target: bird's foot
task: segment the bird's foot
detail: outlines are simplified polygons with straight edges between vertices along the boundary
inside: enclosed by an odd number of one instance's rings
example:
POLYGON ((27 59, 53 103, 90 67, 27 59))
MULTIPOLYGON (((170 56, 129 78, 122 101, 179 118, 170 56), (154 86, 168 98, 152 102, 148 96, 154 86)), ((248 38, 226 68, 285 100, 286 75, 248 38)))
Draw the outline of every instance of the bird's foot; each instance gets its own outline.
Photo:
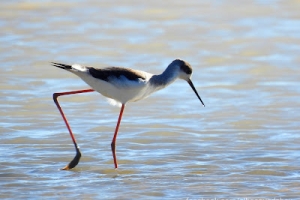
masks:
POLYGON ((76 149, 76 155, 72 161, 67 165, 63 168, 60 170, 69 170, 73 168, 78 164, 81 157, 81 153, 79 149, 80 148, 76 149))

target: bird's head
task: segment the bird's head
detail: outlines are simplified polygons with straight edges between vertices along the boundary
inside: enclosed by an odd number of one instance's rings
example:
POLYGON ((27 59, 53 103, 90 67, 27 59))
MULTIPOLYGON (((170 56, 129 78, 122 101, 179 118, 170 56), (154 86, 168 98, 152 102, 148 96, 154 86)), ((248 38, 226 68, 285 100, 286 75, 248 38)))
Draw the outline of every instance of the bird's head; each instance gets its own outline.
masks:
POLYGON ((183 60, 179 59, 175 59, 171 64, 171 65, 178 66, 179 68, 179 78, 184 80, 187 81, 195 93, 202 104, 204 107, 205 105, 202 100, 194 86, 191 80, 192 70, 192 69, 191 65, 187 62, 183 60))

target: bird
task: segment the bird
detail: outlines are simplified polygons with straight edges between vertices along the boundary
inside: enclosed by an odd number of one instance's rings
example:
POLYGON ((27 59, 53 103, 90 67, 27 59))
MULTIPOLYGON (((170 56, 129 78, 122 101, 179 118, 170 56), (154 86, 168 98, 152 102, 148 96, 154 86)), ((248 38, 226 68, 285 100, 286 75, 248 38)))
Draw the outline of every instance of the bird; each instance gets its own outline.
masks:
POLYGON ((193 70, 189 63, 181 59, 174 59, 162 73, 157 75, 139 70, 135 70, 130 68, 118 67, 95 68, 76 64, 71 65, 54 62, 50 62, 54 66, 63 69, 76 75, 91 87, 90 89, 56 93, 53 94, 53 99, 68 129, 74 145, 75 146, 76 154, 72 161, 62 169, 65 170, 69 170, 73 168, 78 164, 81 157, 81 153, 77 144, 76 140, 69 124, 58 101, 59 96, 76 94, 96 91, 121 106, 121 107, 113 138, 111 144, 111 148, 115 169, 118 168, 116 153, 116 141, 125 105, 130 102, 134 102, 146 98, 153 93, 166 87, 172 83, 177 79, 185 80, 190 86, 204 107, 205 105, 193 84, 191 78, 193 70))

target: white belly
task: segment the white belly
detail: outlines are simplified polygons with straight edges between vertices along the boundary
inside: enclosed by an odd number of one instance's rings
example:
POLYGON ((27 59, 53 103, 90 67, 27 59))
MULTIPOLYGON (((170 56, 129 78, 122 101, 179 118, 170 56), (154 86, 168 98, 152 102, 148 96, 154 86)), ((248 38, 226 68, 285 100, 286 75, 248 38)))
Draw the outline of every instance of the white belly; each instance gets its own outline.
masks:
POLYGON ((137 101, 144 98, 148 96, 147 94, 148 92, 147 87, 148 89, 147 81, 142 80, 138 81, 135 81, 129 80, 124 77, 122 81, 122 79, 115 79, 107 81, 103 81, 103 80, 92 77, 90 74, 86 73, 79 73, 81 74, 77 74, 80 78, 90 86, 96 91, 100 93, 104 96, 115 100, 123 104, 129 102, 137 101))

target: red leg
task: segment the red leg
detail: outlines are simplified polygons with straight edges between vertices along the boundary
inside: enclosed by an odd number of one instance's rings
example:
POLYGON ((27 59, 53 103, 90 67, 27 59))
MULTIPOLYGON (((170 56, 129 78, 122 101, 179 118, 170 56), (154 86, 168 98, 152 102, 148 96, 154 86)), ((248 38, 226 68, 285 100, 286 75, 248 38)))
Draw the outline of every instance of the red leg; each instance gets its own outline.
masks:
POLYGON ((119 128, 123 113, 125 106, 125 104, 122 104, 122 105, 119 116, 115 131, 113 139, 111 144, 111 148, 113 156, 115 168, 118 168, 117 160, 115 150, 116 144, 116 140, 119 128))
POLYGON ((57 107, 60 112, 65 123, 69 132, 75 147, 76 152, 76 156, 74 158, 68 165, 61 169, 66 170, 68 170, 74 168, 79 162, 81 155, 81 153, 78 146, 76 142, 76 140, 73 134, 70 126, 61 108, 57 98, 60 96, 67 95, 83 93, 88 92, 92 92, 95 90, 91 89, 88 89, 84 90, 80 90, 67 92, 55 93, 53 95, 53 99, 57 107))

